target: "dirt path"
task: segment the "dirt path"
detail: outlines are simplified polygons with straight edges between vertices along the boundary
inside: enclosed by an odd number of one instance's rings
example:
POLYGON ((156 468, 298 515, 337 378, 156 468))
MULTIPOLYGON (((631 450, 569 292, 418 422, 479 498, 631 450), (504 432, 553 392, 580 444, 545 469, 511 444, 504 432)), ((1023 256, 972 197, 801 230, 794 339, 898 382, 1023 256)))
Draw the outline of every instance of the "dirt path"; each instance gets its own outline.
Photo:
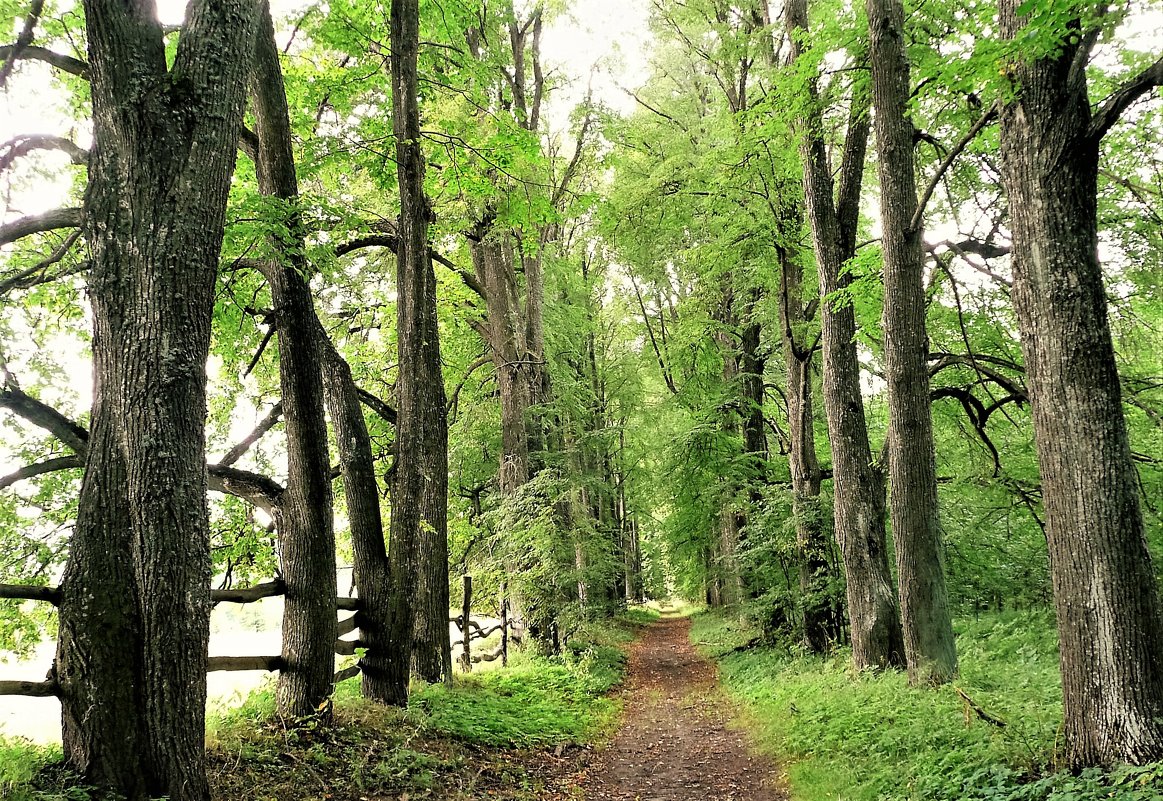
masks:
POLYGON ((689 640, 690 621, 684 618, 665 618, 645 630, 641 638, 631 647, 627 680, 621 694, 625 709, 622 728, 608 746, 593 756, 583 782, 587 801, 780 801, 786 798, 772 764, 749 754, 740 732, 726 728, 724 703, 717 690, 715 666, 696 653, 689 640))

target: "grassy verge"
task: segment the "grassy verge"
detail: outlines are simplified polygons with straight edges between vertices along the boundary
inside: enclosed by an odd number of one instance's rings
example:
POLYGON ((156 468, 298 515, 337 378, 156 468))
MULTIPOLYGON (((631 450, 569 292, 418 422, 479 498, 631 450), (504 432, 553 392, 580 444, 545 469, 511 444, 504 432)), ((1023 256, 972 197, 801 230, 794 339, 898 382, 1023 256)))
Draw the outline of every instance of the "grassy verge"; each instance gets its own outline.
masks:
MULTIPOLYGON (((635 628, 658 617, 648 610, 632 610, 617 619, 588 626, 568 642, 562 656, 551 658, 515 654, 508 668, 459 676, 453 686, 414 686, 408 710, 390 709, 362 700, 357 678, 338 685, 335 695, 334 726, 286 726, 276 716, 272 689, 257 691, 236 708, 211 715, 208 727, 209 768, 214 799, 266 801, 358 801, 375 798, 444 799, 459 801, 485 798, 525 801, 572 798, 571 751, 602 738, 616 722, 619 707, 606 693, 621 680, 625 661, 622 646, 634 638, 635 628)), ((75 785, 75 778, 59 770, 60 750, 0 739, 0 799, 7 801, 97 801, 99 796, 75 785)))
POLYGON ((719 659, 723 685, 746 712, 744 720, 762 750, 772 753, 786 764, 794 801, 1096 801, 1100 799, 1143 801, 1163 799, 1163 763, 1105 773, 1094 769, 1075 776, 1057 769, 1056 747, 1061 711, 1061 693, 1053 621, 1049 615, 1032 613, 994 615, 956 624, 961 673, 954 685, 934 690, 909 688, 902 673, 856 675, 849 666, 849 653, 842 651, 828 658, 806 656, 786 647, 733 651, 755 635, 739 617, 702 613, 695 616, 692 638, 703 652, 719 659), (1004 725, 991 724, 977 714, 958 690, 1004 725))

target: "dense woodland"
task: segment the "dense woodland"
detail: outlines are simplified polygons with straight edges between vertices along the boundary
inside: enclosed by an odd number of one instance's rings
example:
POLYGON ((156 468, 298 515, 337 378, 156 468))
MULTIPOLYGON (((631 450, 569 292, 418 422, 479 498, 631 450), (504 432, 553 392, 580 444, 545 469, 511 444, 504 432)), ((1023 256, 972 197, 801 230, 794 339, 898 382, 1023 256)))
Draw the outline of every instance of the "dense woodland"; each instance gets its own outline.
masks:
POLYGON ((840 650, 858 671, 905 671, 910 685, 938 688, 959 675, 953 618, 1004 610, 1054 610, 1062 681, 1061 764, 1076 768, 1163 760, 1163 618, 1156 567, 1163 543, 1163 83, 1158 3, 766 0, 654 0, 649 11, 650 73, 620 89, 635 109, 623 114, 545 50, 546 30, 570 24, 570 4, 472 0, 334 0, 283 11, 258 0, 191 0, 182 25, 162 25, 152 2, 4 2, 14 39, 0 48, 0 85, 9 98, 41 94, 61 128, 25 131, 11 118, 0 151, 6 215, 0 220, 0 461, 0 632, 0 649, 25 653, 46 636, 58 643, 49 677, 2 676, 0 694, 56 695, 62 701, 64 758, 86 781, 136 798, 208 799, 203 742, 207 670, 255 668, 207 658, 210 607, 238 589, 285 596, 282 651, 259 666, 276 671, 279 714, 327 726, 339 635, 355 630, 362 695, 387 705, 407 705, 410 686, 453 680, 449 590, 471 573, 481 611, 503 606, 526 649, 556 654, 584 623, 643 600, 676 597, 745 611, 763 638, 822 655, 840 650), (354 565, 355 616, 337 615, 336 565, 354 565), (60 208, 25 213, 55 191, 60 208))

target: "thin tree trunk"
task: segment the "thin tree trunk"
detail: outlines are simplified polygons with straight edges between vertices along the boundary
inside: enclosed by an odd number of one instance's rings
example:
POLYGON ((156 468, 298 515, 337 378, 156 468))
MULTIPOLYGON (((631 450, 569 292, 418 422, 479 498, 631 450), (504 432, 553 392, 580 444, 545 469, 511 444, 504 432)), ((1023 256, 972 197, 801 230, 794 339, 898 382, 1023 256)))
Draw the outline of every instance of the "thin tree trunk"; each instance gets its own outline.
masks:
MULTIPOLYGON (((417 543, 428 536, 435 551, 447 551, 447 421, 436 310, 436 282, 429 253, 428 230, 433 216, 424 193, 425 164, 420 139, 417 63, 419 44, 419 14, 417 0, 393 0, 391 14, 391 66, 393 85, 393 126, 396 139, 397 172, 401 196, 397 261, 399 378, 397 382, 396 471, 389 553, 392 585, 397 594, 389 639, 393 649, 410 656, 415 616, 411 597, 401 590, 415 576, 417 543)), ((407 670, 393 677, 401 704, 407 700, 407 670)), ((447 613, 447 560, 445 556, 443 591, 443 618, 447 613)), ((442 588, 431 587, 434 599, 442 588)), ((445 623, 442 640, 449 634, 445 623)))
POLYGON ((957 659, 944 574, 944 549, 938 518, 936 473, 927 366, 926 306, 923 282, 924 260, 920 226, 912 223, 917 207, 913 154, 914 128, 906 113, 910 94, 908 59, 905 44, 902 0, 867 0, 870 34, 870 57, 881 190, 881 213, 885 295, 883 313, 885 364, 889 417, 890 510, 897 561, 902 624, 909 679, 912 684, 942 684, 956 675, 957 659))
MULTIPOLYGON (((845 567, 847 600, 854 665, 858 668, 905 667, 903 638, 890 568, 884 521, 885 499, 883 480, 872 459, 860 382, 854 309, 851 304, 838 305, 831 297, 849 286, 851 279, 840 270, 853 255, 859 214, 859 200, 869 126, 867 95, 855 98, 845 141, 838 198, 833 199, 834 187, 822 131, 823 121, 814 80, 809 82, 806 114, 800 126, 800 154, 804 169, 805 204, 812 232, 820 280, 823 396, 832 456, 835 530, 845 567)), ((793 31, 793 60, 802 52, 801 36, 807 33, 807 0, 787 0, 785 11, 788 28, 793 31)))
POLYGON ((393 650, 389 635, 393 599, 387 550, 384 535, 374 456, 357 389, 347 364, 333 347, 320 326, 318 335, 324 344, 323 359, 325 393, 339 455, 353 550, 353 576, 360 602, 357 618, 360 639, 368 650, 360 662, 363 697, 384 703, 397 703, 397 687, 391 679, 407 669, 407 658, 393 650))
MULTIPOLYGON (((1076 767, 1124 762, 1141 763, 1163 758, 1163 625, 1156 578, 1146 540, 1135 470, 1130 451, 1098 251, 1097 184, 1101 130, 1095 130, 1085 77, 1086 50, 1071 42, 1055 57, 1014 63, 1014 78, 1021 91, 1001 114, 1002 173, 1009 202, 1012 236, 1013 300, 1022 343, 1040 471, 1059 637, 1064 707, 1064 739, 1069 762, 1076 767)), ((1014 39, 1025 24, 1011 0, 1000 2, 1003 36, 1014 39)))
POLYGON ((819 504, 821 473, 816 455, 811 372, 814 349, 801 343, 803 325, 806 321, 803 299, 803 269, 795 254, 780 248, 781 276, 781 331, 787 377, 788 422, 790 443, 789 466, 791 475, 793 511, 799 555, 799 580, 804 622, 804 639, 809 649, 818 653, 824 652, 830 644, 831 603, 828 597, 828 576, 830 569, 819 504))
POLYGON ((192 3, 172 70, 167 69, 165 46, 151 6, 88 0, 83 4, 88 35, 94 128, 83 228, 90 251, 95 385, 92 432, 71 552, 62 585, 56 677, 61 687, 65 759, 88 781, 135 799, 164 795, 176 801, 206 801, 209 796, 203 746, 209 613, 210 547, 205 459, 206 375, 215 284, 254 32, 255 4, 246 0, 192 3))
POLYGON ((257 140, 256 167, 260 193, 281 201, 284 218, 278 228, 286 233, 272 242, 279 258, 261 266, 269 285, 275 314, 288 461, 287 486, 275 514, 282 572, 287 589, 282 624, 282 655, 284 666, 278 678, 277 696, 280 713, 293 719, 324 712, 329 717, 335 667, 336 613, 334 599, 337 593, 330 470, 321 367, 321 344, 305 255, 305 242, 297 207, 299 194, 285 89, 269 6, 264 3, 257 35, 251 85, 257 140))

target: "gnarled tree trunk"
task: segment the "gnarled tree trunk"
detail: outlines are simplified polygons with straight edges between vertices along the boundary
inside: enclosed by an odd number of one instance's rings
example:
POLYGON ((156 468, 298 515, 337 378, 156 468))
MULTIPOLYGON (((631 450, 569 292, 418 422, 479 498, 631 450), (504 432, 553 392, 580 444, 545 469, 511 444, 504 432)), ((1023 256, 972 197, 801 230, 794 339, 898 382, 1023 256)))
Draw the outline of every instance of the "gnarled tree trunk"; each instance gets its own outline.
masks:
POLYGON ((92 432, 72 547, 62 586, 56 677, 60 683, 66 760, 90 782, 136 799, 164 795, 176 801, 204 801, 209 797, 203 750, 209 615, 210 545, 205 454, 206 374, 215 285, 257 11, 251 0, 191 3, 172 69, 168 68, 161 28, 151 5, 85 0, 95 130, 82 230, 90 247, 94 377, 92 432))

